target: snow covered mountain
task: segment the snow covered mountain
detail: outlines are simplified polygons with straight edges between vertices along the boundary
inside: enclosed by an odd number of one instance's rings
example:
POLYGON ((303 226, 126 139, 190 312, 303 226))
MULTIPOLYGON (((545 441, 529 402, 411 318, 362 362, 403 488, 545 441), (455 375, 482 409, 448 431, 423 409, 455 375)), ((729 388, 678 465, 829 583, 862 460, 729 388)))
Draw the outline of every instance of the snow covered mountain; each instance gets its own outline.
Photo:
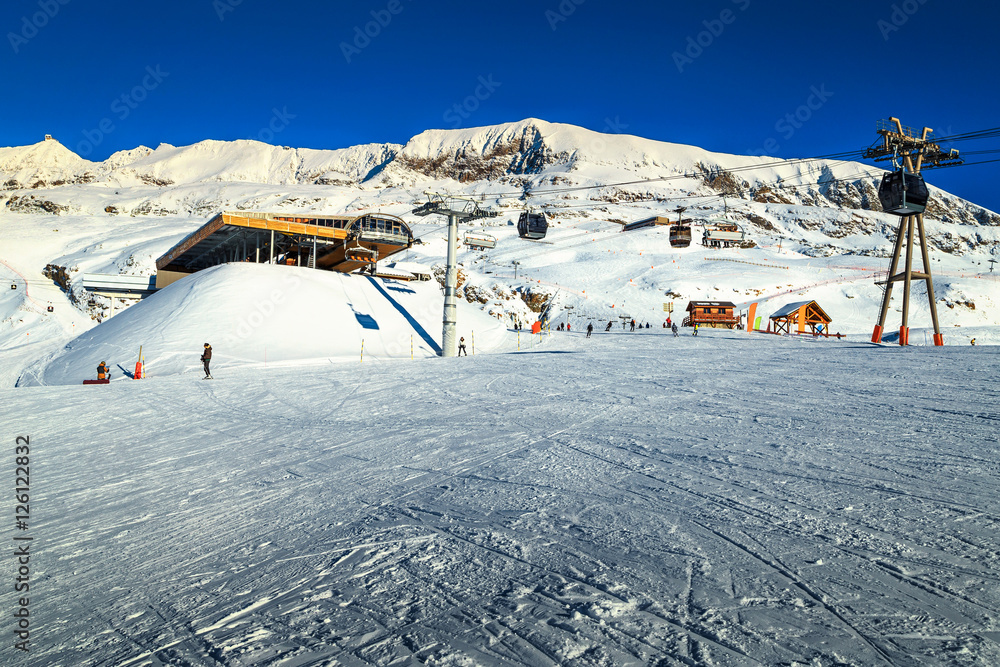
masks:
MULTIPOLYGON (((404 184, 412 185, 427 178, 455 180, 488 191, 487 185, 520 185, 526 191, 544 185, 599 185, 637 177, 652 183, 610 188, 631 196, 655 198, 692 190, 756 202, 880 210, 873 186, 881 170, 854 162, 785 160, 714 153, 695 147, 650 140, 625 134, 606 135, 570 125, 527 119, 519 122, 464 130, 427 130, 404 144, 370 144, 335 150, 296 149, 247 140, 226 142, 207 140, 183 148, 162 144, 154 150, 144 147, 116 153, 100 164, 81 159, 54 139, 23 147, 0 148, 0 196, 10 199, 22 190, 37 190, 77 183, 102 183, 119 187, 150 185, 162 187, 223 182, 277 185, 333 185, 381 187, 404 184)), ((992 226, 1000 225, 1000 216, 938 190, 931 214, 947 222, 976 222, 992 226)))
MULTIPOLYGON (((870 333, 881 291, 874 283, 893 244, 897 218, 879 212, 875 186, 883 171, 860 163, 828 160, 797 161, 714 153, 700 148, 528 119, 519 122, 460 130, 427 130, 403 144, 371 144, 335 150, 296 149, 253 141, 204 141, 184 148, 167 145, 118 152, 103 162, 87 162, 51 138, 31 146, 0 149, 0 231, 2 239, 0 274, 27 288, 5 292, 0 347, 9 346, 33 328, 36 341, 64 341, 111 315, 109 301, 84 293, 80 280, 85 272, 150 275, 157 257, 221 209, 332 213, 377 209, 404 217, 424 242, 401 258, 432 266, 442 263, 446 249, 441 219, 416 218, 409 213, 426 190, 477 196, 501 214, 478 227, 500 241, 488 254, 462 249, 462 296, 493 316, 529 319, 543 304, 605 322, 627 312, 643 321, 658 321, 668 300, 681 310, 689 299, 728 299, 741 307, 762 299, 777 307, 784 295, 821 299, 842 332, 870 333), (725 250, 669 247, 665 226, 621 234, 621 223, 653 216, 675 216, 678 205, 695 224, 723 215, 747 231, 745 247, 725 250), (552 224, 544 243, 519 240, 511 224, 528 205, 545 210, 552 224)), ((995 308, 997 284, 988 262, 1000 243, 1000 216, 933 187, 926 221, 944 327, 993 327, 1000 324, 995 308)), ((928 302, 917 294, 910 327, 921 327, 928 302)))

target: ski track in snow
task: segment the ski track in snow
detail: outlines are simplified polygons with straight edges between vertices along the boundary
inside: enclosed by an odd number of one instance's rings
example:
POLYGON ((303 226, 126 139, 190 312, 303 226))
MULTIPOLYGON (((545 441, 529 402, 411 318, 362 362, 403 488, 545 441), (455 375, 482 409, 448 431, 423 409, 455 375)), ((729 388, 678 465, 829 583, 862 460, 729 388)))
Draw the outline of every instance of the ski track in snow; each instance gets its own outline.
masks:
POLYGON ((1000 664, 1000 456, 996 380, 998 348, 903 348, 703 330, 699 337, 643 333, 557 334, 529 353, 304 367, 234 368, 205 383, 196 374, 117 382, 88 392, 75 385, 4 390, 3 433, 32 435, 33 637, 26 665, 829 665, 1000 664))

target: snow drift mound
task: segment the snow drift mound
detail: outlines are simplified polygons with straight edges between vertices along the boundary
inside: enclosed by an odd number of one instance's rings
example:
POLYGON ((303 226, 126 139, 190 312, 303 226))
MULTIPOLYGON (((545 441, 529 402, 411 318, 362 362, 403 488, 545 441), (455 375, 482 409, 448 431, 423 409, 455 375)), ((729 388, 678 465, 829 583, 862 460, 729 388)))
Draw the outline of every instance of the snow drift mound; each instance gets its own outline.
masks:
MULTIPOLYGON (((97 363, 106 360, 115 379, 133 371, 141 344, 149 376, 202 372, 199 358, 205 341, 214 346, 212 369, 223 375, 228 367, 282 363, 301 363, 308 360, 359 361, 363 342, 365 359, 409 358, 412 338, 414 356, 434 356, 440 348, 442 297, 437 283, 409 283, 299 268, 248 264, 226 264, 202 271, 173 284, 71 341, 66 347, 24 371, 17 386, 75 384, 95 376, 97 363)), ((502 349, 508 336, 503 323, 465 303, 459 302, 459 335, 468 338, 473 331, 478 352, 502 349)))

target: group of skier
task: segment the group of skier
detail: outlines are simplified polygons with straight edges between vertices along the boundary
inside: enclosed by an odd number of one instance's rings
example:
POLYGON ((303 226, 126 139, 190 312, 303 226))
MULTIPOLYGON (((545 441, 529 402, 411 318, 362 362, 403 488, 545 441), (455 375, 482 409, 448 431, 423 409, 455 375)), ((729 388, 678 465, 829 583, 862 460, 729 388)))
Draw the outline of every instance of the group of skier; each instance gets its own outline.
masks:
MULTIPOLYGON (((203 347, 203 352, 200 358, 203 364, 205 375, 204 379, 214 379, 210 371, 210 364, 212 357, 212 346, 206 342, 203 347)), ((110 377, 109 371, 105 361, 101 361, 97 369, 98 379, 103 380, 110 377)), ((459 337, 458 354, 468 356, 464 337, 459 337)), ((679 335, 676 323, 671 323, 669 317, 663 327, 669 327, 675 337, 679 335)), ((623 321, 623 328, 630 326, 633 332, 636 327, 637 321, 633 318, 630 322, 623 321)), ((588 322, 586 330, 586 337, 590 338, 594 330, 593 322, 588 322)), ((572 331, 569 323, 559 324, 558 331, 572 331)), ((610 331, 615 322, 609 321, 605 329, 606 333, 610 331)), ((639 329, 650 328, 650 324, 646 323, 643 327, 640 323, 639 329)), ((697 335, 698 328, 695 324, 693 335, 697 335)))
MULTIPOLYGON (((203 352, 200 358, 203 364, 205 375, 204 379, 214 379, 210 372, 210 364, 212 357, 212 348, 209 343, 205 343, 203 347, 203 352)), ((97 369, 98 380, 110 380, 110 373, 105 361, 101 361, 97 369)))

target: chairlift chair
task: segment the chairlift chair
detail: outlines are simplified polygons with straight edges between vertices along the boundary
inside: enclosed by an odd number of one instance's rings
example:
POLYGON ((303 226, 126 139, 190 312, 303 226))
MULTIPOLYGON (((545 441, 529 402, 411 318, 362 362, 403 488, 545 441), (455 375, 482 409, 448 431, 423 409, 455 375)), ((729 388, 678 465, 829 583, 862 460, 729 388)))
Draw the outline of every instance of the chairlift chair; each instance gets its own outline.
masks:
POLYGON ((744 241, 745 234, 737 223, 723 219, 711 219, 705 227, 702 241, 704 246, 713 247, 728 247, 733 244, 744 241))
POLYGON ((369 264, 375 263, 377 254, 374 250, 360 245, 356 245, 348 248, 345 253, 345 258, 350 261, 363 262, 369 264))
POLYGON ((482 250, 495 248, 497 243, 496 238, 490 235, 484 234, 476 234, 466 233, 464 236, 463 243, 473 249, 477 249, 482 250))
POLYGON ((901 170, 887 173, 883 177, 878 190, 878 196, 884 212, 902 216, 907 216, 922 213, 925 209, 930 196, 923 178, 918 174, 907 173, 901 170))

